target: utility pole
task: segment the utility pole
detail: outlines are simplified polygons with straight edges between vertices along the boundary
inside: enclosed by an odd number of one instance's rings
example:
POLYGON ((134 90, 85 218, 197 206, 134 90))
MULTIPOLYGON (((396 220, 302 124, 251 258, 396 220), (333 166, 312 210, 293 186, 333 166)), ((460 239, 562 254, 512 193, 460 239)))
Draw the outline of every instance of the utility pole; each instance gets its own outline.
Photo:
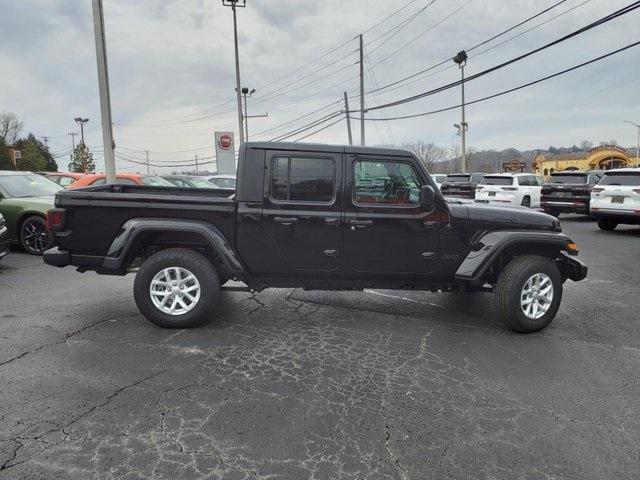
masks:
POLYGON ((200 174, 199 173, 198 162, 198 157, 196 152, 195 157, 195 165, 196 175, 200 174))
POLYGON ((147 150, 145 151, 146 159, 146 166, 147 174, 151 173, 150 172, 149 165, 149 151, 147 150))
POLYGON ((461 138, 461 148, 462 152, 461 161, 461 173, 466 173, 466 131, 469 129, 465 119, 465 105, 464 82, 465 79, 464 74, 464 68, 468 59, 466 52, 462 49, 452 60, 457 64, 461 70, 461 90, 462 100, 461 104, 462 110, 462 119, 460 125, 455 124, 458 127, 461 138))
POLYGON ((625 123, 629 123, 637 128, 637 136, 636 155, 636 166, 640 166, 640 124, 630 121, 625 121, 625 123))
POLYGON ((348 136, 349 145, 353 145, 352 132, 351 128, 350 115, 347 92, 345 90, 344 95, 345 111, 346 117, 348 136))
POLYGON ((68 135, 70 135, 72 139, 72 151, 75 151, 75 136, 79 134, 75 132, 69 132, 68 135))
POLYGON ((240 75, 240 71, 238 47, 237 21, 236 8, 239 7, 246 7, 246 0, 222 0, 223 6, 231 6, 233 13, 234 38, 235 54, 236 78, 237 107, 238 111, 239 139, 239 143, 242 144, 245 138, 243 125, 242 102, 241 98, 240 75))
POLYGON ((359 36, 359 55, 360 77, 360 100, 361 132, 361 145, 364 146, 365 144, 365 119, 364 88, 364 64, 363 41, 363 36, 361 33, 359 36))
POLYGON ((42 136, 41 138, 45 144, 45 145, 48 151, 48 142, 50 138, 51 137, 46 136, 42 136))
POLYGON ((81 131, 81 142, 80 144, 84 146, 85 145, 84 136, 84 124, 88 122, 89 120, 88 118, 76 117, 75 116, 74 121, 79 124, 81 131))
POLYGON ((245 136, 244 141, 247 142, 249 141, 249 137, 248 118, 261 118, 268 117, 268 113, 259 115, 248 115, 247 106, 247 95, 250 99, 252 95, 257 90, 253 89, 249 90, 249 87, 243 87, 241 91, 244 98, 244 118, 245 136))
POLYGON ((115 157, 114 152, 115 144, 113 140, 112 120, 109 88, 108 71, 104 26, 104 17, 102 0, 92 0, 93 10, 93 18, 98 76, 100 101, 101 117, 103 140, 106 181, 107 185, 115 183, 116 179, 115 157))

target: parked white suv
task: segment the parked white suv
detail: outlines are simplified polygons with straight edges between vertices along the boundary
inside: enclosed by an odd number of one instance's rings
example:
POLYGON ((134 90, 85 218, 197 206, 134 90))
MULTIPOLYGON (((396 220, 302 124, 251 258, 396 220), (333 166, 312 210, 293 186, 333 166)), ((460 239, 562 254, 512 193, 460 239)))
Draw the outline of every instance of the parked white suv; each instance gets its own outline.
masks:
POLYGON ((516 205, 520 205, 528 207, 539 207, 543 182, 542 178, 532 174, 522 173, 500 173, 496 174, 486 174, 476 189, 476 200, 516 205))
POLYGON ((620 168, 606 171, 598 184, 592 189, 590 203, 590 213, 597 221, 600 228, 607 231, 614 230, 618 224, 640 224, 640 168, 620 168))

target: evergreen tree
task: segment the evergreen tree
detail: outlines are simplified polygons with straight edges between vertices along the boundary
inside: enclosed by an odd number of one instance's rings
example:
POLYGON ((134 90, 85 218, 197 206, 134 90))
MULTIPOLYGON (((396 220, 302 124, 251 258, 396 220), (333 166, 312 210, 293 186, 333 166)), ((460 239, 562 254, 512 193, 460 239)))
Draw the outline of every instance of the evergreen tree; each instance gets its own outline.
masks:
POLYGON ((25 142, 23 146, 20 148, 21 152, 21 157, 17 162, 17 169, 24 171, 43 171, 46 165, 46 161, 40 149, 32 142, 25 142))
POLYGON ((23 161, 19 162, 18 168, 21 170, 32 170, 54 172, 58 170, 58 166, 55 160, 51 154, 47 146, 43 142, 39 140, 31 133, 27 137, 17 140, 14 146, 24 154, 28 146, 32 146, 29 149, 32 154, 27 163, 23 161), (36 160, 35 151, 32 149, 35 148, 39 153, 40 160, 36 160), (21 165, 28 165, 28 167, 21 167, 21 165), (34 166, 38 166, 40 168, 35 168, 34 166))
POLYGON ((92 154, 85 145, 81 143, 74 150, 70 163, 68 165, 69 172, 82 173, 95 173, 95 164, 92 154))

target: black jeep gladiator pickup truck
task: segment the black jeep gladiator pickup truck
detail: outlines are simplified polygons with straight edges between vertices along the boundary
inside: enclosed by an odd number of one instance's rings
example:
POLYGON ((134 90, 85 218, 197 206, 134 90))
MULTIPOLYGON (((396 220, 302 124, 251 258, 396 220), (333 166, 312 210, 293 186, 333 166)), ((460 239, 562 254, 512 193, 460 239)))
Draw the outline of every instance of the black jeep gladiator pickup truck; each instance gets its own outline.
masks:
POLYGON ((55 266, 75 265, 80 272, 122 275, 137 270, 133 293, 139 309, 151 321, 163 327, 184 328, 210 321, 221 290, 246 287, 222 286, 230 279, 244 282, 248 291, 259 291, 268 287, 300 287, 305 289, 352 290, 371 288, 457 292, 482 291, 493 292, 498 318, 515 331, 536 332, 549 324, 559 308, 564 280, 584 280, 588 268, 576 258, 578 247, 562 232, 559 221, 551 216, 519 207, 496 207, 465 200, 445 201, 418 160, 410 152, 374 148, 287 143, 245 143, 240 150, 235 198, 223 196, 217 191, 146 186, 108 185, 59 192, 47 219, 57 245, 43 254, 45 263, 55 266))

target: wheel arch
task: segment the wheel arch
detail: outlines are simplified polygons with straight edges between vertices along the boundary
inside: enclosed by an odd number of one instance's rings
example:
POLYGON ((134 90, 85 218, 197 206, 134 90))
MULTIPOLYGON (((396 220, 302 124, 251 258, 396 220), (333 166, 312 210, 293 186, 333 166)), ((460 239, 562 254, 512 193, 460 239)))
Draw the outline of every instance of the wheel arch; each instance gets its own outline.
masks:
POLYGON ((230 277, 241 275, 245 271, 242 262, 221 231, 215 226, 205 222, 190 220, 147 218, 129 219, 122 227, 120 233, 113 241, 103 262, 103 267, 112 270, 126 270, 137 257, 169 248, 189 248, 203 253, 212 263, 220 273, 230 277))

